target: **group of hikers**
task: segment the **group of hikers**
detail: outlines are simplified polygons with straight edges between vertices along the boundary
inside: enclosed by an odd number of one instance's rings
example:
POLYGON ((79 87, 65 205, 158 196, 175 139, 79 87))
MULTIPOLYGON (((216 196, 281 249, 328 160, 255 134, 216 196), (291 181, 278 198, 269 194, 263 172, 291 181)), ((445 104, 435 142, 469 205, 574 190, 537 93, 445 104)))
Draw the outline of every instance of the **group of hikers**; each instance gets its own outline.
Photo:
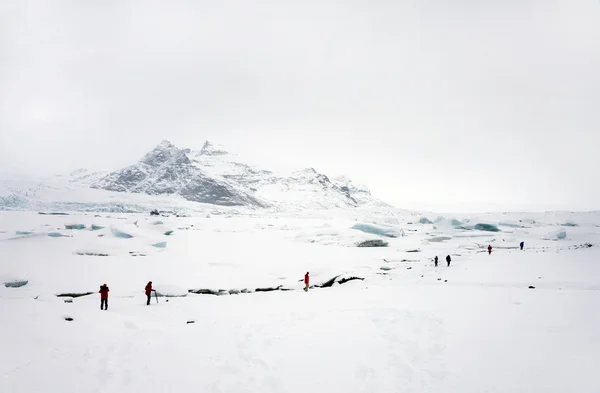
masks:
MULTIPOLYGON (((106 283, 101 285, 99 290, 101 301, 101 310, 108 310, 108 294, 110 290, 106 283)), ((153 291, 156 295, 156 290, 152 286, 152 281, 149 281, 146 285, 144 290, 147 300, 146 305, 150 305, 151 298, 153 291)), ((308 291, 310 278, 309 277, 309 272, 306 272, 304 279, 304 285, 305 283, 304 291, 308 291)))
MULTIPOLYGON (((110 290, 106 283, 101 285, 99 291, 101 299, 101 310, 108 310, 108 294, 110 290)), ((152 281, 149 281, 145 287, 145 292, 147 299, 147 305, 150 305, 150 303, 152 292, 157 292, 152 287, 152 281)))
MULTIPOLYGON (((450 255, 447 255, 446 258, 447 266, 449 267, 451 262, 451 258, 450 255)), ((434 261, 435 267, 439 266, 438 265, 438 256, 435 256, 434 261)))
MULTIPOLYGON (((100 286, 99 292, 101 299, 101 310, 108 310, 108 294, 110 290, 106 283, 100 286)), ((146 305, 150 305, 150 303, 152 292, 156 292, 152 286, 152 281, 149 281, 145 287, 145 294, 147 298, 146 305)), ((309 288, 310 277, 309 276, 309 272, 306 272, 304 279, 304 291, 307 292, 309 288)), ((446 257, 447 266, 449 267, 451 262, 451 258, 449 254, 446 257)), ((438 256, 435 256, 434 261, 435 268, 438 266, 438 256)), ((487 249, 490 256, 492 251, 492 246, 488 245, 487 249)), ((524 242, 520 242, 520 249, 523 250, 524 246, 524 242)))
MULTIPOLYGON (((446 258, 447 265, 449 268, 451 260, 451 259, 450 255, 447 255, 446 258)), ((491 245, 488 245, 487 249, 488 251, 488 255, 491 255, 493 249, 491 245)), ((435 256, 434 261, 434 266, 437 267, 438 265, 438 256, 435 256)), ((523 250, 524 246, 524 242, 522 240, 519 245, 520 246, 520 250, 523 250)))

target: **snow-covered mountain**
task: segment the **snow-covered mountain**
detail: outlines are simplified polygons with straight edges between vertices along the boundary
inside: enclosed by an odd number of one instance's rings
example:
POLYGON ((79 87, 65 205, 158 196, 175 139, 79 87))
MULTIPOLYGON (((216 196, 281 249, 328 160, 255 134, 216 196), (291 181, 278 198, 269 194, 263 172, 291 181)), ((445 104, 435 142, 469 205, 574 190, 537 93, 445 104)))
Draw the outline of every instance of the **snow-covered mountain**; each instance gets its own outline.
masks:
POLYGON ((118 192, 139 193, 151 195, 177 195, 189 201, 228 206, 244 206, 258 208, 284 205, 288 207, 309 208, 350 208, 362 206, 389 206, 372 196, 369 190, 365 187, 355 185, 346 177, 331 178, 311 168, 285 175, 239 162, 237 156, 229 153, 222 147, 214 145, 207 141, 200 150, 182 149, 165 140, 144 156, 135 164, 100 177, 96 174, 87 174, 76 172, 71 175, 78 181, 89 181, 90 177, 97 179, 89 184, 92 188, 118 192))
POLYGON ((253 196, 237 185, 225 179, 217 179, 204 172, 201 167, 192 161, 189 156, 190 150, 179 149, 168 141, 163 141, 158 146, 148 153, 136 164, 111 173, 93 183, 90 187, 120 192, 142 193, 152 195, 176 194, 190 201, 229 206, 236 206, 240 205, 262 207, 266 207, 267 203, 253 196))

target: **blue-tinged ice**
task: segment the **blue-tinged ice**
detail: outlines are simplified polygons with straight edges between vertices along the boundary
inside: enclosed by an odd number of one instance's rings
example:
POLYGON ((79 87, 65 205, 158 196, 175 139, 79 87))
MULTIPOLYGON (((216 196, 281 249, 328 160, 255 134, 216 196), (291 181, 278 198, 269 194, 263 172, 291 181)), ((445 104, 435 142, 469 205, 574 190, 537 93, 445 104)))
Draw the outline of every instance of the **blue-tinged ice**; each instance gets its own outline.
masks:
POLYGON ((119 238, 128 239, 133 238, 133 236, 129 234, 119 230, 115 228, 112 228, 111 231, 114 236, 119 238))
POLYGON ((433 222, 432 221, 425 217, 421 217, 419 221, 420 224, 433 224, 433 222))
POLYGON ((169 231, 164 232, 164 235, 168 236, 172 235, 174 231, 173 230, 169 230, 169 231))
POLYGON ((160 242, 158 243, 152 244, 153 247, 160 248, 166 248, 167 244, 167 242, 160 242))
POLYGON ((52 237, 56 238, 63 237, 70 237, 70 236, 62 234, 58 232, 51 232, 47 234, 48 237, 52 237))
POLYGON ((363 232, 373 234, 387 237, 394 238, 401 236, 405 236, 402 230, 398 230, 394 228, 388 228, 375 225, 371 224, 359 223, 352 226, 352 228, 363 232))
POLYGON ((4 283, 5 287, 10 288, 16 288, 24 286, 28 283, 28 280, 12 280, 4 283))
POLYGON ((30 235, 34 233, 30 231, 15 231, 16 235, 30 235))
POLYGON ((500 230, 497 226, 490 224, 483 223, 479 223, 475 225, 474 224, 473 229, 476 230, 492 232, 500 232, 500 230))
POLYGON ((553 238, 560 240, 566 239, 567 233, 566 229, 565 229, 562 228, 555 231, 550 234, 550 237, 553 238))
POLYGON ((163 225, 164 223, 165 222, 158 220, 160 221, 156 221, 152 222, 152 225, 163 225))
POLYGON ((106 227, 92 224, 91 226, 91 230, 94 231, 103 229, 106 227))

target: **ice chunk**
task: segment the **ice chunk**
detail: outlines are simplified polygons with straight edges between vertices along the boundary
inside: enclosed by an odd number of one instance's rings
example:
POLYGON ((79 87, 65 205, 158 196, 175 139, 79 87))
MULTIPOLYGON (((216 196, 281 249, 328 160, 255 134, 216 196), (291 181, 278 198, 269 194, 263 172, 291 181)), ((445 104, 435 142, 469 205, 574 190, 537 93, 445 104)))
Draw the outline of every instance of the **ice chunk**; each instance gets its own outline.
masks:
POLYGON ((497 226, 490 224, 483 223, 479 223, 475 225, 474 224, 473 229, 476 230, 492 232, 500 232, 500 230, 497 226))
POLYGON ((576 227, 580 226, 576 223, 569 221, 568 221, 564 223, 563 222, 562 226, 569 227, 576 227))
POLYGON ((561 240, 566 239, 567 233, 566 229, 562 228, 559 229, 550 233, 549 236, 549 237, 553 239, 557 239, 561 240))
POLYGON ((173 230, 169 230, 169 231, 164 232, 164 235, 168 236, 172 235, 174 231, 173 230))
POLYGON ((159 242, 151 245, 154 247, 159 248, 166 248, 167 244, 167 242, 159 242))
POLYGON ((84 224, 80 224, 74 223, 76 224, 65 224, 65 228, 69 230, 80 230, 85 229, 85 225, 84 224))
POLYGON ((459 226, 463 224, 462 222, 454 218, 452 219, 448 219, 442 216, 438 216, 435 221, 436 224, 445 225, 459 226))
POLYGON ((156 221, 152 222, 152 225, 163 225, 164 223, 165 222, 158 220, 160 221, 156 221))
POLYGON ((115 228, 111 228, 111 231, 114 236, 119 238, 128 239, 133 238, 133 236, 120 230, 115 228))
POLYGON ((433 222, 432 221, 425 217, 421 217, 419 221, 420 224, 433 224, 433 222))
POLYGON ((387 247, 388 243, 382 240, 377 239, 375 240, 368 240, 361 242, 357 244, 357 247, 387 247))
POLYGON ((7 281, 4 283, 5 287, 10 288, 16 288, 24 286, 28 283, 28 280, 9 280, 11 281, 7 281))
POLYGON ((94 231, 103 229, 106 227, 92 224, 91 226, 91 230, 94 231))
POLYGON ((70 237, 70 236, 62 234, 58 232, 51 232, 46 235, 49 237, 54 237, 56 238, 61 237, 70 237))
POLYGON ((398 229, 387 227, 383 227, 371 224, 357 223, 350 228, 367 233, 388 237, 394 238, 405 235, 403 229, 398 229))
POLYGON ((16 235, 30 235, 34 233, 30 231, 16 231, 16 235))

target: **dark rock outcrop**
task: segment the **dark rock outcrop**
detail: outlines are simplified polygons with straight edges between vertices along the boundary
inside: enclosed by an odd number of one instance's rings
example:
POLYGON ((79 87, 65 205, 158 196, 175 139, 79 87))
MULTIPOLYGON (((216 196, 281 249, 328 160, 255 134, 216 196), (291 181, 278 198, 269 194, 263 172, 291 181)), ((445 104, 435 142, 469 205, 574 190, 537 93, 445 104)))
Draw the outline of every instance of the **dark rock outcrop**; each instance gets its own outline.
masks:
POLYGON ((374 239, 376 240, 368 240, 357 243, 357 247, 386 247, 390 244, 389 243, 379 239, 374 239))
POLYGON ((82 293, 64 293, 58 294, 55 296, 60 297, 66 297, 75 298, 79 297, 86 296, 93 294, 95 292, 84 292, 82 293))

